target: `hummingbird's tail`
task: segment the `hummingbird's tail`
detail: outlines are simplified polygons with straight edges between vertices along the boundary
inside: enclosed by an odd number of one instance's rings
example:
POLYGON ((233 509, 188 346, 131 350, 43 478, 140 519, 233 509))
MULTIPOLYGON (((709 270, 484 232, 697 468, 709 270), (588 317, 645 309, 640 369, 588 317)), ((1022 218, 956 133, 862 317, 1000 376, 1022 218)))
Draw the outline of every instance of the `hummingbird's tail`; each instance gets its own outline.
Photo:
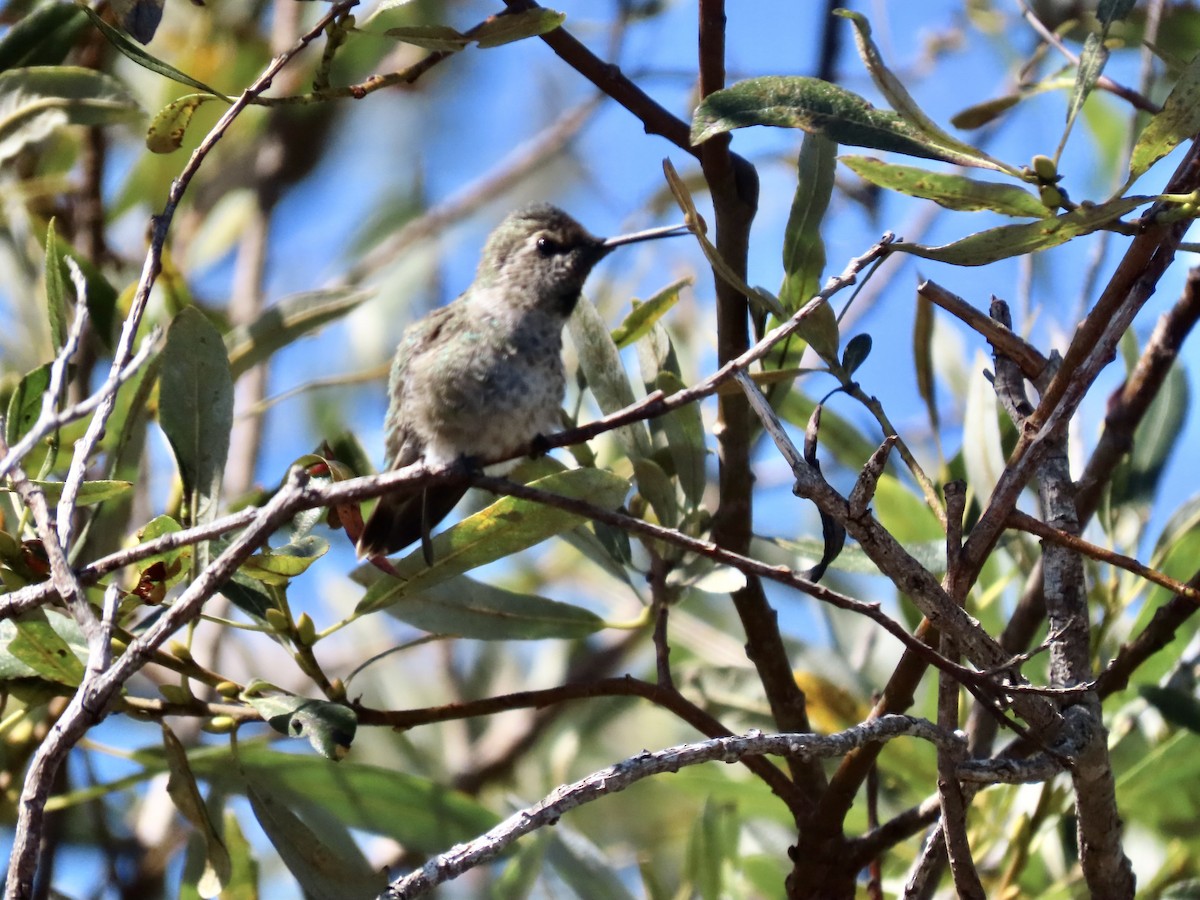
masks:
POLYGON ((441 521, 457 504, 466 492, 466 485, 447 484, 423 489, 414 493, 401 493, 383 496, 366 522, 356 548, 359 559, 390 555, 420 540, 427 564, 432 564, 433 560, 429 534, 431 528, 441 521))

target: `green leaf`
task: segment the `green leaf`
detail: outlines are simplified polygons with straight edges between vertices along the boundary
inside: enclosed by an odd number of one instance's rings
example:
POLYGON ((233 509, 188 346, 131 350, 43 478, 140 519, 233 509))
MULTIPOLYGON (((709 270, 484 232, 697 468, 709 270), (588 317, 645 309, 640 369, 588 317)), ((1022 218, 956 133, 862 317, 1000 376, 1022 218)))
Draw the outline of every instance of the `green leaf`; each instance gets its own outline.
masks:
POLYGON ((236 380, 251 367, 267 360, 278 350, 291 344, 300 338, 346 315, 374 295, 374 291, 341 288, 300 293, 284 298, 267 309, 251 324, 233 328, 224 337, 232 377, 236 380))
POLYGON ((991 99, 969 106, 953 116, 950 121, 954 127, 965 130, 974 130, 990 123, 1002 114, 1016 105, 1028 95, 1025 93, 1015 93, 991 99))
POLYGON ((871 38, 871 29, 867 20, 862 14, 844 9, 834 9, 834 14, 850 20, 855 28, 855 38, 858 51, 875 84, 891 106, 913 129, 935 145, 975 161, 973 165, 1005 171, 1011 168, 992 159, 981 150, 954 137, 939 126, 922 110, 909 93, 902 82, 887 68, 877 47, 871 38))
MULTIPOLYGON (((126 481, 108 480, 84 481, 79 490, 77 504, 81 506, 93 505, 122 495, 132 489, 132 483, 126 481)), ((49 503, 55 504, 61 496, 65 482, 33 480, 33 483, 42 489, 49 503)))
POLYGON ((872 339, 869 334, 863 333, 856 336, 849 341, 843 353, 841 364, 846 376, 851 376, 869 356, 872 348, 872 339))
POLYGON ((1200 130, 1200 53, 1196 53, 1180 74, 1160 112, 1151 117, 1138 137, 1131 154, 1129 168, 1131 183, 1184 140, 1189 139, 1200 130))
POLYGON ((1171 454, 1178 447, 1182 449, 1180 440, 1190 404, 1188 381, 1184 370, 1178 362, 1168 372, 1161 387, 1135 431, 1132 450, 1122 462, 1113 478, 1111 502, 1115 508, 1130 502, 1145 504, 1153 502, 1163 470, 1171 454))
MULTIPOLYGON (((705 432, 699 403, 692 403, 659 417, 656 422, 666 435, 668 446, 674 465, 676 477, 691 508, 695 508, 701 503, 707 483, 706 465, 708 452, 705 441, 705 432)), ((680 378, 672 372, 664 369, 657 374, 655 386, 668 397, 687 387, 680 378)))
POLYGON ((1076 78, 1068 105, 1065 130, 1060 146, 1060 150, 1064 144, 1078 113, 1099 79, 1108 60, 1109 53, 1100 35, 1089 33, 1079 57, 1076 78))
POLYGON ((1140 685, 1137 692, 1159 711, 1168 722, 1200 735, 1200 701, 1189 692, 1174 688, 1151 685, 1140 685))
POLYGON ((658 463, 647 457, 631 457, 638 492, 651 506, 660 523, 667 528, 675 528, 679 520, 678 500, 675 486, 658 463))
POLYGON ((318 559, 328 551, 329 545, 325 539, 313 535, 309 535, 277 548, 266 548, 250 557, 240 568, 240 572, 247 577, 273 585, 284 585, 290 579, 303 573, 318 559))
POLYGON ((838 352, 840 344, 840 334, 836 316, 827 300, 822 300, 802 322, 796 331, 823 361, 831 365, 836 365, 838 361, 838 352))
POLYGON ((934 571, 945 571, 944 533, 940 522, 919 493, 907 487, 895 476, 885 472, 878 480, 872 499, 872 506, 879 521, 895 538, 907 547, 911 544, 919 547, 931 541, 933 553, 922 560, 922 565, 929 563, 934 571))
POLYGON ((254 815, 290 872, 304 888, 304 896, 318 900, 366 900, 380 895, 387 883, 386 873, 374 869, 360 852, 348 852, 348 848, 342 847, 336 849, 330 846, 291 810, 287 801, 248 778, 245 790, 254 815))
POLYGON ((93 332, 98 335, 106 347, 112 349, 114 333, 114 317, 117 293, 102 272, 89 260, 56 234, 52 245, 47 240, 47 278, 51 277, 49 265, 52 256, 56 263, 60 281, 65 286, 62 273, 67 272, 65 258, 71 258, 80 270, 86 284, 86 303, 91 322, 93 332))
MULTIPOLYGON (((167 534, 182 531, 182 526, 172 517, 165 515, 160 515, 151 520, 138 530, 137 535, 139 543, 148 543, 167 534)), ((144 571, 156 562, 162 562, 168 569, 182 556, 190 556, 190 548, 179 548, 148 557, 137 564, 140 570, 144 571)))
POLYGON ((257 900, 259 893, 258 865, 252 846, 243 833, 236 813, 232 810, 226 809, 224 817, 223 828, 224 841, 231 860, 231 875, 226 887, 222 900, 257 900))
MULTIPOLYGON (((600 409, 606 416, 635 402, 633 389, 621 360, 618 348, 597 309, 586 297, 581 297, 568 321, 568 330, 579 358, 579 366, 600 409)), ((613 434, 627 455, 642 458, 652 456, 653 449, 646 425, 641 421, 614 430, 613 434)))
POLYGON ((554 830, 546 845, 545 854, 546 860, 569 887, 573 896, 585 897, 589 900, 634 900, 633 896, 624 885, 620 874, 602 852, 584 835, 570 827, 559 827, 554 830))
POLYGON ((189 765, 185 748, 178 738, 166 724, 161 723, 165 753, 170 774, 167 783, 167 791, 179 812, 191 823, 202 838, 205 850, 205 867, 197 882, 197 891, 203 897, 217 897, 223 887, 229 880, 231 872, 230 857, 210 815, 189 765))
POLYGON ((66 58, 87 21, 85 12, 75 3, 55 2, 40 6, 14 22, 0 40, 0 71, 22 67, 39 66, 57 66, 66 58))
POLYGON ((383 33, 387 36, 394 38, 401 42, 434 52, 457 52, 471 44, 473 39, 451 27, 440 25, 415 25, 390 28, 383 33))
MULTIPOLYGON (((75 622, 68 617, 52 610, 35 609, 16 618, 1 623, 0 636, 8 636, 10 626, 16 633, 7 639, 7 653, 42 678, 76 688, 83 679, 87 654, 86 643, 75 622)), ((0 638, 0 647, 5 642, 0 638)))
POLYGON ((1130 197, 1090 206, 1082 206, 1068 213, 1027 224, 1003 226, 978 233, 947 245, 932 247, 900 241, 891 245, 893 249, 936 261, 965 266, 977 266, 1016 256, 1021 256, 1058 246, 1076 237, 1090 233, 1111 223, 1132 210, 1151 201, 1153 197, 1130 197))
POLYGON ((918 292, 913 329, 913 346, 914 368, 918 393, 925 405, 933 434, 938 432, 940 419, 937 406, 933 356, 934 316, 932 301, 918 292))
MULTIPOLYGON (((786 539, 773 537, 755 539, 795 554, 796 559, 789 564, 793 569, 802 570, 812 562, 820 560, 827 550, 823 538, 786 539)), ((880 571, 875 564, 857 544, 852 543, 845 546, 828 568, 851 574, 861 574, 880 575, 880 571)), ((946 571, 944 539, 919 542, 904 542, 905 550, 923 566, 932 572, 939 573, 946 571)))
MULTIPOLYGON (((415 596, 434 585, 490 562, 509 556, 583 523, 584 517, 552 507, 511 497, 505 497, 433 538, 434 564, 427 565, 419 549, 393 565, 400 579, 385 579, 373 584, 356 607, 356 613, 362 614, 386 607, 408 596, 415 596)), ((595 469, 572 469, 537 480, 531 486, 553 493, 589 502, 613 510, 622 503, 630 485, 625 479, 611 473, 595 469)))
POLYGON ((472 37, 481 49, 487 49, 527 38, 545 34, 560 27, 565 20, 565 14, 544 8, 535 8, 509 15, 492 16, 473 31, 472 37))
POLYGON ((24 375, 10 397, 5 420, 5 439, 10 446, 18 442, 37 421, 41 413, 43 397, 50 384, 50 364, 45 364, 24 375))
POLYGON ((968 211, 989 210, 1012 216, 1048 217, 1052 214, 1037 196, 1017 185, 983 181, 949 173, 938 173, 910 166, 891 164, 875 158, 862 156, 841 156, 840 161, 865 180, 880 187, 912 196, 930 200, 948 209, 968 211))
POLYGON ((278 607, 270 589, 262 582, 258 582, 238 572, 222 587, 222 591, 234 605, 259 621, 265 621, 266 610, 278 607))
POLYGON ((89 69, 65 66, 45 66, 13 69, 0 73, 0 162, 10 159, 28 146, 42 140, 65 125, 102 125, 139 120, 143 114, 133 96, 114 77, 89 69))
POLYGON ((314 749, 330 760, 339 761, 348 753, 357 729, 357 717, 353 710, 345 705, 324 700, 301 697, 258 680, 247 685, 240 698, 253 707, 274 730, 291 738, 306 738, 314 749))
POLYGON ((682 288, 691 285, 694 279, 689 276, 671 283, 644 302, 634 300, 631 311, 617 328, 611 332, 612 341, 620 349, 626 349, 647 333, 654 324, 678 301, 682 288))
POLYGON ((826 262, 825 248, 820 230, 832 193, 835 178, 837 145, 826 137, 816 134, 805 134, 797 160, 797 187, 793 197, 782 248, 784 277, 779 292, 780 302, 789 314, 799 309, 818 292, 826 262))
POLYGON ((729 893, 724 877, 726 871, 732 870, 740 855, 738 848, 740 823, 736 805, 709 798, 705 802, 699 815, 694 818, 688 842, 685 871, 692 886, 693 894, 705 900, 718 900, 729 893))
MULTIPOLYGON (((486 831, 497 823, 497 817, 483 806, 462 793, 398 770, 344 761, 335 765, 321 756, 280 752, 263 745, 242 743, 235 758, 227 746, 202 748, 189 753, 189 761, 196 776, 227 790, 244 792, 247 782, 268 791, 288 805, 311 803, 348 827, 393 838, 413 852, 429 855, 486 831)), ((165 768, 161 748, 136 752, 135 757, 152 774, 165 768)))
POLYGON ((511 640, 568 639, 585 637, 605 627, 604 620, 587 610, 540 596, 513 592, 462 576, 457 576, 405 597, 387 608, 388 614, 426 632, 480 640, 511 640))
POLYGON ((55 221, 52 217, 47 228, 45 251, 44 278, 46 288, 47 310, 51 336, 54 348, 58 350, 65 346, 70 328, 67 309, 66 292, 61 261, 58 253, 55 226, 55 221))
POLYGON ((95 10, 85 6, 84 10, 93 23, 116 49, 135 63, 151 71, 194 89, 212 94, 228 102, 232 102, 229 97, 153 56, 129 39, 124 33, 105 22, 95 10))
POLYGON ((158 154, 169 154, 181 148, 187 128, 197 109, 206 102, 216 99, 215 95, 207 93, 192 93, 173 100, 161 109, 153 118, 147 132, 146 145, 151 152, 158 154))
POLYGON ((188 499, 193 524, 210 521, 216 516, 233 420, 233 385, 227 356, 220 334, 199 309, 190 306, 180 310, 170 324, 163 353, 163 369, 160 378, 159 422, 173 450, 188 499))
POLYGON ((693 146, 734 129, 759 125, 802 129, 806 132, 825 135, 836 143, 901 153, 905 155, 973 166, 983 165, 977 157, 964 155, 936 145, 894 113, 877 109, 861 97, 839 86, 808 76, 764 76, 740 82, 727 89, 715 91, 705 98, 694 113, 691 136, 693 146))

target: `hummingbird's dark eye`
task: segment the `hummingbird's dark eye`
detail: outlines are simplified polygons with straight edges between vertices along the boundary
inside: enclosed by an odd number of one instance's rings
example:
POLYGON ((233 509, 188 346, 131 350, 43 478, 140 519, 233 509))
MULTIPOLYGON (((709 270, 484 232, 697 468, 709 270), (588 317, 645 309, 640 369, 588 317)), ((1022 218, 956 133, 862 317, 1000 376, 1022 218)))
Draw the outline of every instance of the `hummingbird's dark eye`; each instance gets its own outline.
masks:
POLYGON ((550 238, 545 236, 540 236, 536 242, 536 248, 539 255, 546 258, 562 251, 562 245, 550 238))

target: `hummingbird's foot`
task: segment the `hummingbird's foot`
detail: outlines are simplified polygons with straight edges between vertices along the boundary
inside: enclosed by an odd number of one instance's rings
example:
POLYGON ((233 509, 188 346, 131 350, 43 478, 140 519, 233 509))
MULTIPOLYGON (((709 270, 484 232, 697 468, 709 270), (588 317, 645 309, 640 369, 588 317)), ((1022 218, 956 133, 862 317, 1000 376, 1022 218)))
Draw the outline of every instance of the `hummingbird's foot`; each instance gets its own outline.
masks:
POLYGON ((552 448, 546 435, 539 433, 533 437, 530 443, 531 451, 530 458, 539 458, 548 454, 552 448))
POLYGON ((455 474, 463 478, 469 478, 472 476, 486 474, 486 467, 482 462, 478 456, 462 455, 456 460, 455 467, 457 471, 455 474))

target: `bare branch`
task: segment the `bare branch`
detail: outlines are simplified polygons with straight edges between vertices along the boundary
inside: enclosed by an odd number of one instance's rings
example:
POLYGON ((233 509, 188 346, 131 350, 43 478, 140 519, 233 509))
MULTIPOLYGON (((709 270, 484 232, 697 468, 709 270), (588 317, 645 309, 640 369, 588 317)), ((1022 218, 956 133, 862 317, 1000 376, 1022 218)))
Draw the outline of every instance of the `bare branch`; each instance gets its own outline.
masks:
POLYGON ((655 752, 645 752, 569 785, 561 786, 535 806, 519 811, 479 838, 451 849, 426 863, 421 869, 392 883, 380 898, 395 900, 417 897, 479 865, 492 860, 523 835, 557 822, 564 814, 584 804, 621 791, 643 779, 689 766, 713 761, 736 762, 746 756, 769 754, 811 761, 839 756, 868 743, 886 742, 900 736, 913 736, 940 746, 963 746, 961 737, 946 733, 927 721, 904 716, 887 716, 826 737, 807 733, 766 735, 755 733, 682 745, 655 752))
MULTIPOLYGON (((1070 700, 1064 711, 1067 738, 1077 738, 1079 750, 1071 754, 1082 872, 1094 896, 1133 897, 1135 876, 1121 843, 1121 825, 1100 700, 1093 690, 1070 700)), ((1088 602, 1081 554, 1061 544, 1050 542, 1043 546, 1042 566, 1045 603, 1049 627, 1058 636, 1050 645, 1050 673, 1053 686, 1073 687, 1091 682, 1091 647, 1088 602)), ((1062 419, 1045 437, 1036 465, 1039 495, 1045 517, 1064 533, 1076 536, 1080 528, 1073 481, 1067 456, 1067 421, 1062 419)), ((1015 363, 996 350, 996 392, 1021 428, 1031 413, 1015 363)), ((1007 307, 995 300, 993 314, 1007 320, 1007 307)))
MULTIPOLYGON (((50 566, 51 575, 50 584, 54 593, 60 596, 91 646, 99 638, 99 623, 94 611, 88 602, 80 582, 71 568, 52 521, 44 492, 29 480, 22 467, 14 464, 9 476, 19 497, 33 515, 37 530, 50 566)), ((0 435, 0 450, 8 450, 4 440, 0 435)))
MULTIPOLYGON (((948 748, 939 746, 937 754, 938 775, 937 786, 941 809, 941 826, 944 834, 945 848, 955 887, 959 896, 983 900, 986 896, 972 857, 967 830, 967 814, 971 795, 964 791, 956 775, 956 768, 963 758, 963 752, 955 753, 948 748)), ((960 481, 952 481, 945 488, 947 516, 946 548, 947 569, 943 582, 949 594, 961 603, 965 593, 957 591, 955 585, 961 566, 960 561, 963 517, 966 503, 966 485, 960 481)), ((938 727, 958 733, 959 725, 959 687, 946 671, 940 671, 938 679, 938 727)), ((957 663, 958 653, 954 636, 948 632, 941 632, 941 654, 957 663)))
POLYGON ((1006 326, 936 283, 927 280, 918 285, 918 294, 956 317, 982 336, 996 349, 1018 364, 1023 375, 1032 380, 1040 376, 1047 364, 1046 356, 1011 330, 1011 325, 1006 326))
POLYGON ((1049 542, 1137 575, 1180 596, 1195 602, 1200 602, 1200 589, 1171 577, 1160 571, 1145 565, 1133 558, 1099 546, 1076 535, 1051 526, 1019 510, 1014 510, 1010 515, 1009 522, 1012 527, 1029 533, 1049 542))

